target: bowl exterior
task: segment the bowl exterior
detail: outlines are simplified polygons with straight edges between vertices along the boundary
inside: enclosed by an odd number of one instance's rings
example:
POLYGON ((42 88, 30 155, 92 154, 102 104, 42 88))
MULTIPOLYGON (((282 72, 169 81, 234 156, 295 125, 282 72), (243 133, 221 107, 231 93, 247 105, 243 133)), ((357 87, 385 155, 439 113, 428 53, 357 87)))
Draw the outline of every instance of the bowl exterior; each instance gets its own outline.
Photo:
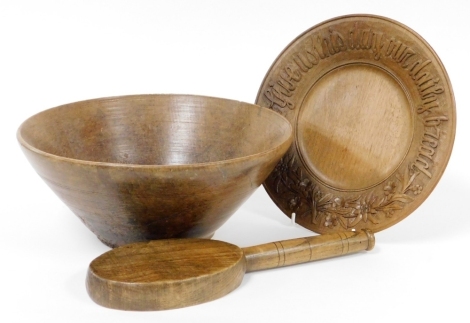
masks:
POLYGON ((214 233, 264 181, 291 144, 290 140, 272 150, 246 158, 236 159, 226 162, 181 166, 131 166, 80 162, 42 153, 21 145, 26 157, 39 175, 58 196, 102 242, 109 246, 114 247, 134 242, 158 239, 191 237, 210 238, 214 233))

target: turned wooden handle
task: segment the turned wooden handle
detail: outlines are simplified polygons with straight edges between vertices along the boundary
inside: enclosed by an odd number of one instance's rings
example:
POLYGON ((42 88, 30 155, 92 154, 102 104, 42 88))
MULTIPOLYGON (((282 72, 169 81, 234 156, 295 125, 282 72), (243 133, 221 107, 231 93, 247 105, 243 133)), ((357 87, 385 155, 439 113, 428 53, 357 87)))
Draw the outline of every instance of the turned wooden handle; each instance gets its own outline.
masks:
POLYGON ((318 260, 358 252, 364 250, 372 250, 375 244, 375 238, 373 233, 369 229, 356 232, 349 231, 335 233, 275 242, 244 248, 242 248, 246 259, 246 272, 286 266, 318 260))

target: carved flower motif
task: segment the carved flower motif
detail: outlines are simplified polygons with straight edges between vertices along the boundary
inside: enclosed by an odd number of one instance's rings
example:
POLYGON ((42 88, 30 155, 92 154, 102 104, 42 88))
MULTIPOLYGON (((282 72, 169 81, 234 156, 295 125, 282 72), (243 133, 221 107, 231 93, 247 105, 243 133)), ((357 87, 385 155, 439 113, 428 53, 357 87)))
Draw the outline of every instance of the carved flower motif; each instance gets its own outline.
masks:
POLYGON ((320 185, 318 185, 302 172, 302 168, 298 166, 296 157, 287 153, 278 164, 270 177, 275 186, 276 192, 284 194, 287 208, 303 219, 309 216, 312 224, 321 224, 328 228, 332 228, 339 225, 346 229, 354 228, 359 222, 378 224, 385 217, 390 217, 414 199, 408 194, 417 195, 422 192, 423 187, 414 183, 415 178, 421 173, 410 166, 402 173, 396 175, 396 180, 390 180, 380 189, 374 192, 353 197, 344 197, 336 196, 332 193, 323 191, 320 185))
POLYGON ((279 187, 282 182, 285 185, 288 175, 289 167, 288 163, 284 162, 284 156, 276 166, 272 173, 276 188, 276 192, 279 192, 279 187))
POLYGON ((422 191, 423 187, 420 185, 416 185, 412 187, 411 190, 412 190, 414 195, 419 195, 422 191))
POLYGON ((299 197, 297 196, 291 199, 290 198, 289 204, 289 208, 291 211, 295 211, 298 210, 301 205, 301 201, 299 197))
POLYGON ((339 222, 338 223, 338 218, 336 214, 334 214, 328 213, 325 219, 324 226, 327 227, 333 227, 337 226, 339 222))
POLYGON ((299 185, 301 189, 302 190, 306 192, 310 190, 311 186, 311 181, 307 178, 306 178, 301 181, 300 181, 299 185))
POLYGON ((332 208, 336 209, 337 208, 342 208, 346 207, 346 203, 344 199, 340 197, 338 197, 334 199, 332 204, 332 208))
POLYGON ((388 182, 386 186, 384 188, 384 192, 385 196, 389 196, 392 195, 396 193, 396 183, 394 182, 388 182))
POLYGON ((372 218, 379 212, 372 206, 375 201, 375 197, 369 196, 370 197, 357 202, 356 206, 352 210, 350 218, 350 227, 355 226, 361 219, 365 222, 370 221, 373 223, 378 223, 372 218))
POLYGON ((370 206, 365 202, 364 201, 357 205, 353 211, 354 214, 359 215, 368 215, 370 210, 370 206))

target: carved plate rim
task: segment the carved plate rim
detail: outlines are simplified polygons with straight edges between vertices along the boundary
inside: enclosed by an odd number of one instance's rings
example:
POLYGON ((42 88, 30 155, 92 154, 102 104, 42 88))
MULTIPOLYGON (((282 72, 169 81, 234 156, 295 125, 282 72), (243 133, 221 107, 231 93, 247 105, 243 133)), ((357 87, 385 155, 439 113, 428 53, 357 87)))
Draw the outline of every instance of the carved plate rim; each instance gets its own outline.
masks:
MULTIPOLYGON (((338 53, 354 51, 354 39, 350 41, 351 48, 347 48, 346 33, 342 32, 340 25, 355 22, 359 32, 367 32, 357 26, 370 26, 368 40, 375 38, 376 51, 364 41, 366 37, 362 36, 364 48, 359 48, 360 44, 356 44, 358 51, 367 51, 370 58, 380 56, 374 64, 383 59, 392 72, 396 70, 403 75, 408 74, 402 78, 408 83, 415 82, 408 89, 419 94, 418 101, 411 103, 413 118, 418 120, 420 131, 413 129, 418 135, 413 141, 415 150, 408 151, 399 166, 386 178, 372 188, 351 190, 334 195, 342 189, 324 187, 325 183, 317 180, 301 160, 300 151, 297 146, 297 138, 263 185, 273 202, 289 217, 295 213, 297 223, 317 233, 329 233, 336 231, 367 229, 378 232, 400 222, 420 206, 432 192, 442 176, 450 158, 454 142, 456 129, 456 108, 454 95, 448 75, 439 57, 430 45, 417 33, 403 24, 387 17, 364 14, 354 14, 332 18, 315 25, 302 33, 287 45, 274 61, 263 79, 256 98, 256 104, 268 107, 284 115, 293 125, 295 134, 297 131, 297 119, 301 106, 297 107, 295 103, 304 101, 305 95, 297 101, 289 102, 289 98, 296 95, 297 88, 303 82, 306 88, 311 88, 318 78, 332 70, 327 67, 319 67, 322 63, 338 53), (310 50, 312 61, 296 54, 298 61, 294 63, 296 50, 306 43, 308 36, 322 38, 325 45, 315 52, 310 50), (426 90, 414 77, 426 81, 422 76, 423 72, 430 75, 429 84, 434 83, 433 88, 426 90), (392 30, 404 32, 397 36, 380 29, 385 24, 392 30), (392 42, 395 47, 401 46, 395 52, 383 49, 387 43, 390 49, 392 42), (336 42, 333 37, 335 32, 339 35, 336 42), (325 36, 329 27, 329 40, 325 36), (437 129, 435 134, 430 133, 433 128, 437 129), (314 72, 317 67, 320 71, 314 72)), ((352 59, 348 64, 368 64, 367 60, 359 61, 352 59)))

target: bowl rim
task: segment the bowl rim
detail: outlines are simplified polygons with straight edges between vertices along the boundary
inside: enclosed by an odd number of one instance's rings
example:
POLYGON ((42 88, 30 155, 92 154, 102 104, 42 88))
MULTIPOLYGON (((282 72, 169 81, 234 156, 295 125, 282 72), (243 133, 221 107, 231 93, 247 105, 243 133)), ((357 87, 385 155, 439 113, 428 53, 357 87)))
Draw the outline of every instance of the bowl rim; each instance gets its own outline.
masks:
POLYGON ((149 93, 147 94, 136 94, 112 96, 108 96, 82 100, 56 106, 39 112, 29 117, 21 123, 17 130, 16 135, 18 141, 22 147, 35 153, 51 159, 80 165, 121 168, 144 169, 170 169, 189 168, 206 167, 216 165, 235 163, 261 156, 267 155, 279 149, 283 146, 287 145, 286 149, 290 146, 293 140, 293 126, 285 117, 269 108, 256 104, 242 101, 212 96, 188 94, 175 94, 169 93, 167 94, 149 93), (205 99, 211 99, 227 101, 234 103, 250 105, 258 108, 274 115, 288 125, 290 130, 287 137, 278 144, 271 148, 257 153, 234 158, 208 162, 185 164, 143 164, 104 162, 86 160, 74 158, 66 157, 46 152, 32 145, 24 139, 21 133, 27 122, 31 119, 45 112, 75 104, 89 102, 94 102, 111 100, 115 100, 144 97, 164 97, 162 96, 187 97, 205 99))

